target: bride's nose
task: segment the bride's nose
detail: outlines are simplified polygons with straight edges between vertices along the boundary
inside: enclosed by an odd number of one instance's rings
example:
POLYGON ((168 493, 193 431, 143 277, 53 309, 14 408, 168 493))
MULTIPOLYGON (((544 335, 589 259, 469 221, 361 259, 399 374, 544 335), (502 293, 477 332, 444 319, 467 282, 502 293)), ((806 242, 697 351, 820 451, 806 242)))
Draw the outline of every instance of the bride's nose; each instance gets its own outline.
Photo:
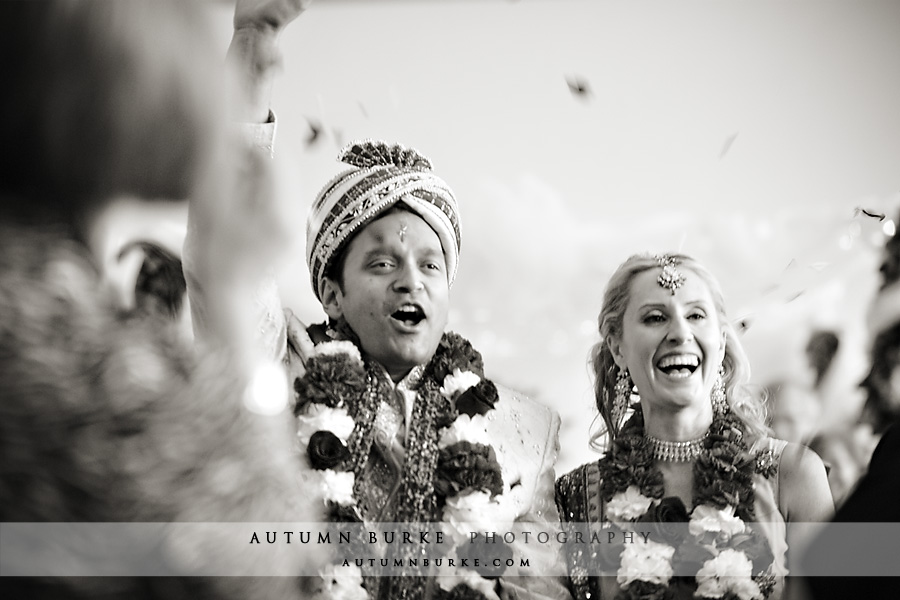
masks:
POLYGON ((666 339, 674 344, 679 345, 691 341, 693 337, 688 321, 683 317, 678 316, 672 318, 670 321, 666 339))

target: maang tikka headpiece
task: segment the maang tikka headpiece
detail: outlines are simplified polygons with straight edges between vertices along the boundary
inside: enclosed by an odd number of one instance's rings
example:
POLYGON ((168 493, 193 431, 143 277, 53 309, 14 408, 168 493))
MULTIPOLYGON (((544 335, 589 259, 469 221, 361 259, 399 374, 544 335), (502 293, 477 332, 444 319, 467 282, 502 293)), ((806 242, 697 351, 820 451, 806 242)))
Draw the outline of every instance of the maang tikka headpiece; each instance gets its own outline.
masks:
POLYGON ((671 291, 673 296, 677 289, 683 285, 685 281, 685 276, 675 267, 682 262, 669 254, 665 254, 656 256, 657 261, 662 270, 657 280, 658 284, 662 287, 671 291))

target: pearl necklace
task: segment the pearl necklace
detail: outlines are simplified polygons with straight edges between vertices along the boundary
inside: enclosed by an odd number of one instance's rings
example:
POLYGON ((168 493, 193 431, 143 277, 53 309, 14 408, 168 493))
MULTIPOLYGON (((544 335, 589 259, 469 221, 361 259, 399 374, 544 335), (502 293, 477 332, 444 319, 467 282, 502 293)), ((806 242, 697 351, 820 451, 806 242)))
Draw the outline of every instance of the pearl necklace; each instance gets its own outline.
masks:
POLYGON ((645 438, 649 446, 654 459, 665 462, 683 462, 695 460, 699 457, 704 448, 704 443, 710 433, 706 432, 702 437, 692 440, 676 442, 663 440, 647 435, 645 438))

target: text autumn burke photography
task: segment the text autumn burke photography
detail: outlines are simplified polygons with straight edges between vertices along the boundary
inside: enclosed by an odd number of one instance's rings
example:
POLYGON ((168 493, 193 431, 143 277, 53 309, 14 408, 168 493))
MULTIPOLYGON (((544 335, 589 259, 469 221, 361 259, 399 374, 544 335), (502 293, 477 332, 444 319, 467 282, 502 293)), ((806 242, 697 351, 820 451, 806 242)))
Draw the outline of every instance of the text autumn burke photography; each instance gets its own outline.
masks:
MULTIPOLYGON (((447 543, 444 530, 420 530, 413 531, 407 530, 373 531, 367 530, 362 532, 349 530, 337 531, 332 530, 282 531, 251 531, 249 544, 293 544, 345 544, 392 545, 396 544, 443 545, 447 543)), ((473 545, 510 544, 517 542, 528 544, 630 544, 636 541, 648 542, 651 535, 650 530, 621 530, 589 528, 585 531, 568 529, 559 531, 473 532, 468 533, 468 543, 473 545)))

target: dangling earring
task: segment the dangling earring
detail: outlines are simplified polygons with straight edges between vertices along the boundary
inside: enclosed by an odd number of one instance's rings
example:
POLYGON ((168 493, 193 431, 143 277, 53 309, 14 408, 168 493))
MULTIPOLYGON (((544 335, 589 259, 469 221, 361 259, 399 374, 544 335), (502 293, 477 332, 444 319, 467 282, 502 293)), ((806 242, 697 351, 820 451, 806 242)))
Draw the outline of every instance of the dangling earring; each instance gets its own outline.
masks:
POLYGON ((611 421, 616 434, 620 430, 624 417, 629 405, 634 385, 627 369, 618 368, 616 377, 615 390, 611 412, 611 421))
POLYGON ((720 364, 718 368, 718 373, 710 394, 714 418, 720 418, 725 416, 729 409, 725 388, 724 380, 725 372, 724 365, 720 364))

